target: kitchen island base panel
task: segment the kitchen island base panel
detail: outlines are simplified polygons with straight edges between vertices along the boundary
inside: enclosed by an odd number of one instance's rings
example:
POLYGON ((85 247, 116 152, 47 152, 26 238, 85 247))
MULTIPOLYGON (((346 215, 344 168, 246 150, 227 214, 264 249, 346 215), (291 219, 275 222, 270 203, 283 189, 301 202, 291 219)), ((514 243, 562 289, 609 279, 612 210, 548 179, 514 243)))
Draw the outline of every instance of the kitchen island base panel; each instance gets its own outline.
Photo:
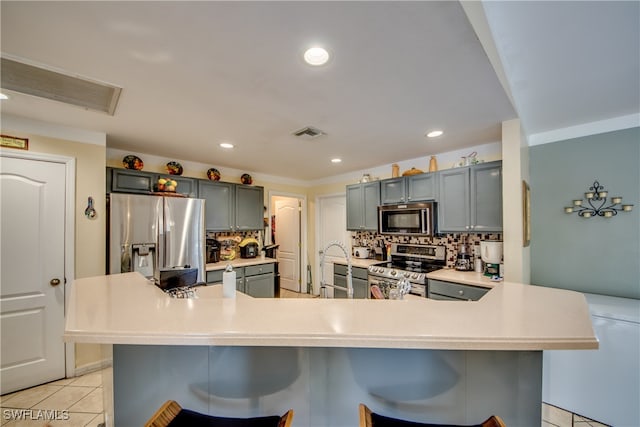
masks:
POLYGON ((295 426, 358 426, 358 403, 364 403, 377 413, 393 417, 433 423, 466 424, 477 423, 493 414, 500 415, 509 426, 541 426, 542 351, 490 351, 299 347, 265 347, 113 345, 113 414, 106 414, 107 425, 124 426, 142 425, 168 399, 176 400, 182 407, 204 413, 222 416, 248 417, 281 414, 292 408, 295 412, 295 426))

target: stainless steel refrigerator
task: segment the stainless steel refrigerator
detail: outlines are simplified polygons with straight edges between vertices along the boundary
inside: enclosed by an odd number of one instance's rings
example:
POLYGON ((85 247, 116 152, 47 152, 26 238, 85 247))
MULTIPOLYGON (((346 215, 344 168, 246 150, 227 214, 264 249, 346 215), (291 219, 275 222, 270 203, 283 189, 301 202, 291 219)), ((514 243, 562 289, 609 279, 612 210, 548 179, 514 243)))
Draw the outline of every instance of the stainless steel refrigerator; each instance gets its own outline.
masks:
POLYGON ((107 270, 109 274, 136 271, 151 279, 159 280, 159 272, 166 269, 189 266, 198 270, 197 283, 206 282, 205 261, 205 249, 204 200, 189 198, 111 193, 109 200, 109 218, 108 222, 109 244, 107 255, 107 270))

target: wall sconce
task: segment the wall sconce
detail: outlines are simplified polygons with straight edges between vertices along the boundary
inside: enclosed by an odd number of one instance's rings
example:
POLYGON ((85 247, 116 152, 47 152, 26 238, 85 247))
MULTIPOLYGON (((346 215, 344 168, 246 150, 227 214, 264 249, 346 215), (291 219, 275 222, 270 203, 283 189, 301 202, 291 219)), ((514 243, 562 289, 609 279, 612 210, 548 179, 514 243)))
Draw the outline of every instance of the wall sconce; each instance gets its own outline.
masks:
POLYGON ((594 181, 593 186, 589 187, 589 191, 583 194, 589 206, 584 206, 582 199, 573 200, 573 206, 564 208, 565 213, 569 214, 575 212, 580 216, 584 218, 589 218, 593 216, 599 216, 608 218, 617 215, 618 211, 630 212, 634 206, 630 204, 622 204, 622 197, 619 196, 611 197, 609 206, 607 206, 607 198, 608 192, 600 185, 598 181, 594 181))

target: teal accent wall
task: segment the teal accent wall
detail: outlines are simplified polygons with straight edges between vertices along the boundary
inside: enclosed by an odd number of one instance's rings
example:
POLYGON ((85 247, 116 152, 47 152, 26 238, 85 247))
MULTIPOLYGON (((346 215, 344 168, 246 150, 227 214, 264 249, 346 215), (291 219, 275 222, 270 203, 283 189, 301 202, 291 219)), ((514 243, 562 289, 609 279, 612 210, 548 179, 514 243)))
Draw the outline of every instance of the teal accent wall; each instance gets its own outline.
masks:
POLYGON ((531 222, 531 284, 613 296, 640 299, 640 128, 628 129, 531 147, 530 152, 531 222), (633 212, 621 212, 611 218, 596 217, 588 219, 581 218, 576 213, 566 214, 562 208, 572 205, 572 200, 582 198, 596 179, 611 196, 623 196, 623 202, 634 205, 633 212))

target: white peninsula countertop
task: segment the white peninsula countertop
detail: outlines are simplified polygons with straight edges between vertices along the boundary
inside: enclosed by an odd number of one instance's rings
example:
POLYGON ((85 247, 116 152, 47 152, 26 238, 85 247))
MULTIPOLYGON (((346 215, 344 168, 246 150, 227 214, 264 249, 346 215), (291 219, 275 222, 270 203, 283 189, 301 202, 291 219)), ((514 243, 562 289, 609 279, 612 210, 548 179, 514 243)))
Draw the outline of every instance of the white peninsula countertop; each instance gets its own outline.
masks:
POLYGON ((170 297, 137 272, 77 279, 71 284, 64 338, 69 342, 117 344, 198 345, 332 347, 498 350, 593 349, 599 347, 592 326, 585 297, 576 292, 511 283, 495 287, 477 302, 436 301, 428 299, 384 300, 244 298, 224 299, 212 292, 201 292, 197 299, 178 299, 170 297))

